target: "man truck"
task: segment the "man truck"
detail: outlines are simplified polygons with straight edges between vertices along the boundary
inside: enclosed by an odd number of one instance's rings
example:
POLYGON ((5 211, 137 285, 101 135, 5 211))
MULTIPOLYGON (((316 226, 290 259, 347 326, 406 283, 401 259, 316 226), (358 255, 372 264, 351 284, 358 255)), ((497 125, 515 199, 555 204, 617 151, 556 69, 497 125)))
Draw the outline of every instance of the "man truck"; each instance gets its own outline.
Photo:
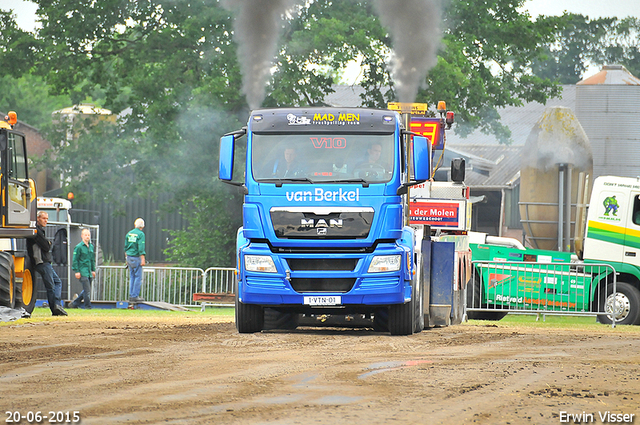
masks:
POLYGON ((508 246, 500 243, 500 238, 493 238, 490 243, 472 243, 471 247, 476 273, 476 280, 467 295, 467 306, 471 308, 469 318, 500 319, 510 311, 527 311, 571 313, 596 313, 600 322, 620 324, 640 324, 640 178, 602 176, 595 179, 585 224, 584 241, 576 241, 577 253, 530 249, 512 243, 508 246))
MULTIPOLYGON (((421 331, 430 323, 437 323, 429 314, 438 315, 439 302, 433 302, 443 290, 448 295, 443 324, 455 322, 458 316, 452 303, 460 288, 454 286, 456 243, 432 241, 430 227, 410 224, 410 194, 414 185, 430 186, 432 154, 430 140, 411 131, 409 115, 390 110, 358 108, 309 108, 260 109, 252 112, 245 128, 221 137, 219 177, 223 182, 239 185, 244 190, 243 225, 236 234, 237 277, 235 295, 236 326, 240 333, 251 333, 274 327, 295 328, 300 317, 360 315, 371 319, 373 327, 399 336, 421 331), (246 167, 243 182, 233 182, 234 143, 246 135, 246 167), (432 268, 433 258, 441 258, 432 268)), ((459 182, 457 192, 464 201, 464 189, 459 182)))
POLYGON ((0 213, 2 221, 0 227, 0 305, 18 309, 23 308, 30 314, 34 309, 36 298, 34 287, 34 272, 28 256, 26 250, 18 247, 17 240, 34 237, 36 230, 36 191, 35 182, 29 178, 27 157, 26 140, 23 134, 13 130, 13 126, 17 123, 17 114, 11 111, 0 124, 0 192, 1 202, 0 213))

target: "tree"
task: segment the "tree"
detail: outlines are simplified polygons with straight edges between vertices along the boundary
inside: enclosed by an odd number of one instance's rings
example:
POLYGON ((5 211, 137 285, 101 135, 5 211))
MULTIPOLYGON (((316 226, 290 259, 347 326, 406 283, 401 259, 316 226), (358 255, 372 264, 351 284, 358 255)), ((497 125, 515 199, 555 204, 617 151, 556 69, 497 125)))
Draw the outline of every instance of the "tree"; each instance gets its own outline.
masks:
POLYGON ((2 88, 0 92, 0 111, 5 112, 12 110, 16 111, 20 120, 36 128, 41 129, 51 125, 51 112, 69 105, 70 101, 68 96, 57 96, 49 94, 50 88, 41 77, 28 73, 18 78, 8 75, 0 77, 0 84, 2 88))
POLYGON ((215 196, 196 196, 189 200, 184 200, 180 206, 180 214, 189 219, 188 229, 170 231, 172 238, 169 248, 166 250, 167 260, 204 269, 213 266, 235 267, 235 247, 236 231, 238 227, 237 212, 241 207, 242 198, 237 196, 235 192, 229 187, 221 188, 215 192, 215 196))
MULTIPOLYGON (((218 139, 223 133, 242 127, 248 111, 243 92, 233 33, 244 29, 233 27, 233 15, 218 3, 204 0, 109 0, 86 2, 79 0, 38 0, 42 28, 37 35, 41 43, 36 70, 58 94, 68 95, 75 104, 100 92, 104 106, 118 115, 117 123, 80 118, 71 124, 61 120, 49 135, 55 148, 45 160, 49 167, 64 175, 68 189, 117 202, 134 195, 148 196, 161 191, 173 194, 175 201, 195 219, 189 234, 208 231, 204 212, 239 203, 215 203, 215 199, 229 199, 216 183, 218 139)), ((532 100, 544 101, 558 91, 551 81, 530 74, 531 62, 542 54, 542 46, 552 39, 558 21, 547 19, 532 21, 528 15, 516 12, 524 0, 472 2, 453 0, 443 14, 443 47, 418 96, 418 101, 446 100, 457 113, 462 131, 478 126, 507 140, 508 134, 500 123, 497 108, 532 100)), ((388 58, 393 49, 391 36, 381 24, 371 1, 359 0, 340 1, 320 0, 297 3, 286 19, 263 106, 301 106, 322 104, 340 70, 351 60, 364 57, 364 104, 384 108, 388 101, 397 100, 388 58)), ((220 235, 234 233, 241 212, 237 208, 227 221, 229 228, 220 235)), ((189 251, 187 234, 175 234, 175 240, 189 251)), ((433 9, 423 13, 438 16, 433 9)))
POLYGON ((35 62, 35 55, 38 50, 39 42, 33 35, 20 29, 15 22, 15 17, 11 11, 0 10, 0 76, 10 75, 16 78, 30 72, 35 62))
POLYGON ((544 57, 534 61, 532 69, 535 75, 557 81, 562 84, 574 84, 580 81, 590 66, 600 67, 607 64, 623 64, 633 75, 640 76, 640 42, 638 36, 640 32, 640 20, 636 18, 601 18, 590 20, 586 16, 574 14, 564 14, 560 19, 561 24, 557 26, 555 41, 544 47, 544 57))
MULTIPOLYGON (((533 101, 544 103, 550 97, 558 95, 559 87, 551 79, 532 75, 531 70, 532 63, 543 55, 543 47, 553 41, 554 34, 563 21, 557 18, 544 18, 533 21, 529 15, 516 11, 525 1, 506 1, 494 0, 482 2, 451 1, 443 13, 443 38, 436 65, 426 76, 425 84, 415 101, 434 104, 436 100, 446 100, 449 108, 458 114, 457 131, 466 134, 478 127, 487 132, 494 133, 503 142, 508 143, 510 135, 508 129, 499 122, 498 108, 533 101)), ((365 88, 363 103, 371 107, 386 107, 388 102, 398 100, 388 61, 389 56, 394 47, 386 29, 382 27, 371 1, 314 1, 302 7, 293 16, 283 39, 270 92, 265 102, 267 106, 296 105, 314 105, 322 103, 338 70, 344 67, 346 63, 359 57, 363 58, 364 77, 360 84, 365 88)), ((424 10, 424 13, 437 17, 438 10, 424 10)))

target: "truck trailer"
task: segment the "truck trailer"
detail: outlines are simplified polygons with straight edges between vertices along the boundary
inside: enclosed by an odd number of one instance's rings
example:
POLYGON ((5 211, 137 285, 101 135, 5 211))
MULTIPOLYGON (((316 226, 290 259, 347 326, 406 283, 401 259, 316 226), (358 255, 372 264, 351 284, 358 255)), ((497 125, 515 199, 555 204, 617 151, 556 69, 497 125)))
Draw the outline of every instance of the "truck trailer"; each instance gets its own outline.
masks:
POLYGON ((525 248, 511 242, 501 243, 500 238, 470 244, 476 279, 467 294, 467 305, 470 309, 469 318, 499 319, 511 311, 525 311, 596 314, 599 322, 611 324, 640 324, 640 178, 600 176, 594 182, 583 232, 584 240, 578 240, 576 246, 581 248, 575 253, 525 248))
MULTIPOLYGON (((258 332, 267 328, 296 328, 301 317, 349 316, 358 315, 370 319, 373 327, 399 336, 421 331, 431 323, 440 323, 429 315, 445 315, 442 323, 449 324, 461 317, 452 301, 460 293, 456 284, 456 241, 440 242, 433 239, 431 228, 422 223, 411 225, 411 187, 417 184, 431 187, 432 141, 411 130, 409 116, 390 110, 359 108, 309 108, 258 109, 252 112, 245 128, 221 137, 219 179, 240 186, 244 190, 243 225, 237 232, 237 277, 235 294, 236 326, 240 333, 258 332), (234 143, 245 135, 246 139, 246 163, 243 182, 233 181, 234 143), (449 308, 440 312, 430 297, 441 292, 432 288, 439 285, 447 295, 442 305, 449 308), (437 267, 432 267, 433 258, 442 258, 437 267)), ((460 195, 466 193, 462 183, 458 183, 460 195)), ((457 246, 468 250, 464 243, 457 246)))

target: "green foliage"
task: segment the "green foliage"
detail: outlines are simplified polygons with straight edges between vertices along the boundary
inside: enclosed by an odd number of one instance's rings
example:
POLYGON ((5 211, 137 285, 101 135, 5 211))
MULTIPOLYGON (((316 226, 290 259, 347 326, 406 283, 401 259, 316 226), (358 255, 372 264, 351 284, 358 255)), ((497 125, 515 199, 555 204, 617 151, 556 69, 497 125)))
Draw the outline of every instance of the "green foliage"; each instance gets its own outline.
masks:
POLYGON ((40 43, 31 33, 24 31, 18 27, 15 21, 15 17, 11 12, 0 10, 0 77, 10 75, 16 78, 30 72, 35 63, 36 54, 40 43))
POLYGON ((41 77, 31 74, 25 74, 17 78, 10 75, 5 75, 0 78, 0 86, 3 88, 0 91, 0 111, 5 112, 12 110, 16 111, 20 120, 36 128, 40 129, 50 125, 52 120, 51 112, 62 108, 69 105, 69 98, 66 96, 55 96, 49 94, 49 87, 41 77))
POLYGON ((182 215, 189 218, 189 225, 186 230, 170 231, 172 238, 165 253, 168 260, 186 266, 199 267, 205 269, 214 265, 220 267, 235 267, 235 243, 236 231, 241 225, 241 217, 236 213, 240 210, 241 198, 234 193, 232 189, 218 184, 216 195, 204 197, 194 197, 181 203, 180 211, 182 215))
MULTIPOLYGON (((130 195, 151 196, 160 192, 173 194, 173 202, 164 208, 178 207, 190 220, 189 230, 175 233, 168 254, 172 260, 209 266, 233 264, 235 231, 240 223, 241 195, 220 188, 216 183, 218 142, 221 135, 244 126, 248 113, 238 64, 232 14, 218 3, 204 0, 106 0, 90 2, 78 0, 37 0, 42 27, 35 37, 19 31, 9 14, 0 15, 4 49, 0 51, 6 75, 30 71, 46 80, 44 90, 68 97, 73 104, 92 98, 118 115, 115 122, 82 117, 71 122, 62 120, 45 128, 53 149, 39 162, 63 178, 65 186, 79 197, 92 197, 122 204, 130 195)), ((525 0, 490 0, 479 2, 452 0, 442 12, 442 40, 436 66, 428 73, 416 101, 430 103, 443 99, 457 115, 457 131, 465 134, 477 127, 508 143, 509 131, 500 123, 498 108, 535 100, 542 103, 558 93, 557 78, 543 71, 560 33, 571 40, 569 26, 581 24, 580 18, 544 17, 535 20, 518 10, 525 0)), ((359 59, 363 68, 364 105, 384 108, 388 102, 397 100, 388 60, 393 48, 390 36, 377 17, 372 0, 298 2, 287 15, 263 106, 321 105, 347 63, 359 59)), ((599 53, 606 59, 623 56, 637 65, 638 49, 616 50, 613 44, 599 53)), ((582 68, 563 59, 556 66, 576 75, 582 68)), ((607 29, 604 21, 594 31, 594 37, 607 29)), ((237 160, 242 161, 244 146, 238 145, 237 160)), ((574 52, 578 52, 583 41, 575 41, 574 52)), ((628 28, 637 28, 637 22, 627 21, 628 28)), ((437 11, 426 10, 436 21, 437 11)), ((235 176, 243 174, 240 165, 235 176)))
POLYGON ((557 29, 555 33, 554 42, 544 46, 544 55, 533 63, 532 69, 535 75, 557 81, 563 84, 575 84, 581 80, 590 65, 599 67, 608 64, 623 64, 633 75, 640 76, 640 19, 631 17, 623 19, 611 18, 602 18, 590 20, 587 16, 572 14, 566 14, 559 18, 550 18, 558 21, 557 29))

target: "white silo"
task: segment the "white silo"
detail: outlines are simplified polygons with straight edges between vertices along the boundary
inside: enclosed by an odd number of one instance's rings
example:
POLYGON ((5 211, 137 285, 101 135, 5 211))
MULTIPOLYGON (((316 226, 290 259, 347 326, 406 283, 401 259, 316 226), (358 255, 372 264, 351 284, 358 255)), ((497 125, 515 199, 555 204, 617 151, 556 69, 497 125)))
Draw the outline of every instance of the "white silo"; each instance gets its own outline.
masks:
POLYGON ((640 176, 640 79, 634 76, 622 65, 607 65, 597 74, 577 83, 576 92, 576 114, 591 143, 593 158, 593 178, 603 175, 611 175, 631 177, 640 176))

